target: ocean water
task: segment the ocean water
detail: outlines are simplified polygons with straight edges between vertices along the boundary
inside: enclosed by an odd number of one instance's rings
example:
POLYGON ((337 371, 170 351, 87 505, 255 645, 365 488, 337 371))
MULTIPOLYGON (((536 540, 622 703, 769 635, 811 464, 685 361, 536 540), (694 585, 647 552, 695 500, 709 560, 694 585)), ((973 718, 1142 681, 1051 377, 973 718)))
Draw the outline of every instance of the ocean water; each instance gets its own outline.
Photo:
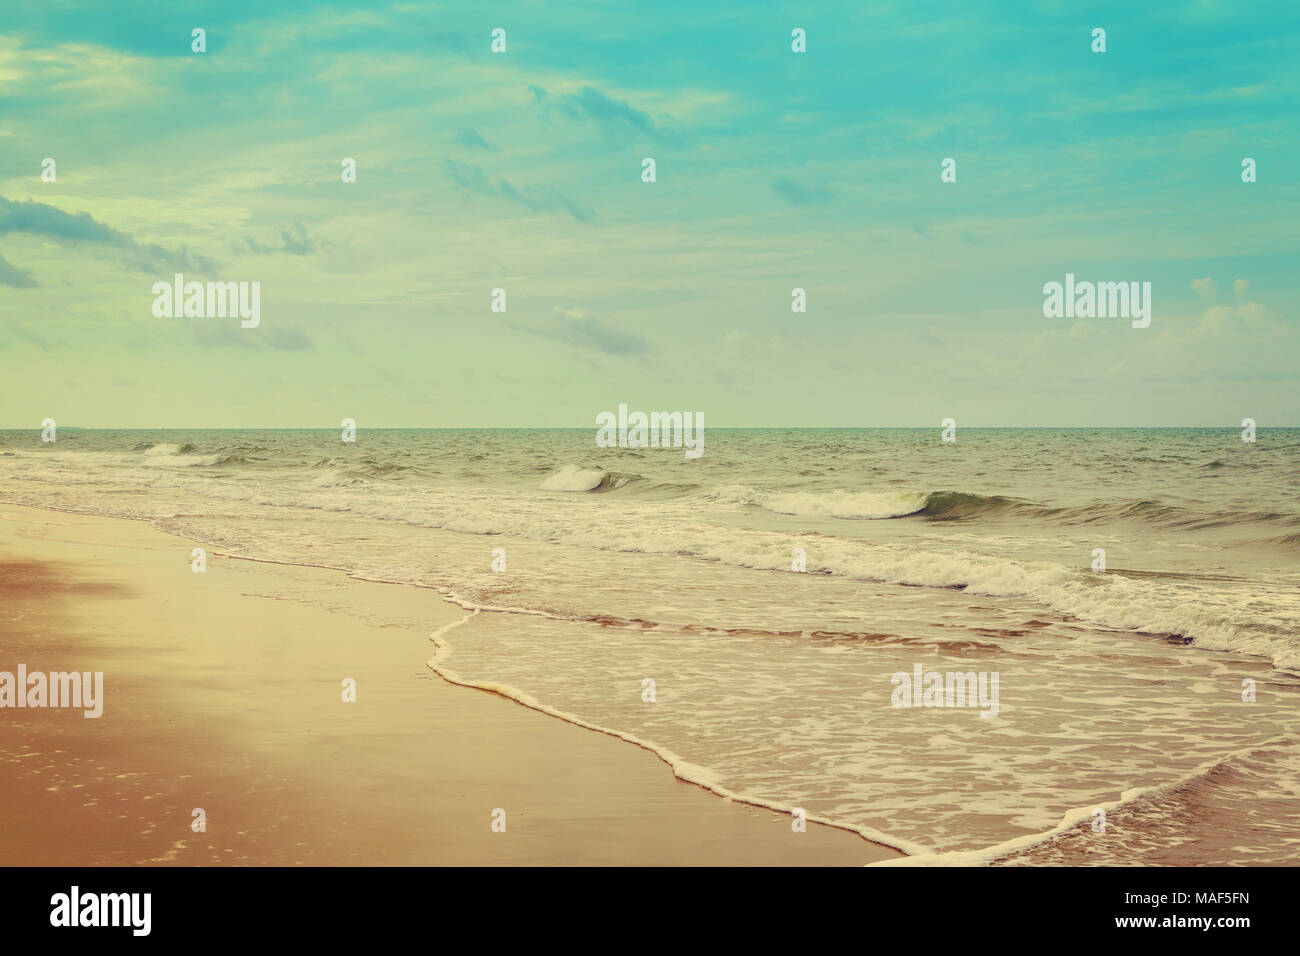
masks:
POLYGON ((558 717, 618 734, 657 751, 683 777, 721 793, 841 825, 905 850, 914 862, 1210 864, 1296 863, 1300 846, 1300 430, 1264 429, 1248 444, 1237 429, 961 429, 955 443, 940 442, 938 429, 707 429, 704 457, 689 460, 680 449, 599 449, 594 430, 364 430, 348 445, 336 430, 60 430, 56 444, 42 444, 39 430, 0 432, 0 501, 142 519, 231 555, 344 569, 358 577, 433 588, 466 609, 457 624, 431 635, 430 666, 452 680, 499 690, 558 717), (896 707, 894 674, 937 671, 998 675, 997 716, 975 707, 896 707))

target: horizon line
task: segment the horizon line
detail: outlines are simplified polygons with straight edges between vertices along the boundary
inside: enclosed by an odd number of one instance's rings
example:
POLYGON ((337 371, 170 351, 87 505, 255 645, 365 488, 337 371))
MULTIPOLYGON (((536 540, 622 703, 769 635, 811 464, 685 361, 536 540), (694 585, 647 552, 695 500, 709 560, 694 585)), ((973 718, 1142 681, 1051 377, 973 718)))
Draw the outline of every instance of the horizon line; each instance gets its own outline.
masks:
MULTIPOLYGON (((235 426, 173 425, 58 425, 58 430, 75 431, 155 431, 176 430, 199 431, 337 431, 341 426, 279 426, 257 425, 235 426)), ((1241 424, 1149 425, 957 425, 958 430, 991 430, 1006 429, 1029 430, 1200 430, 1211 429, 1240 430, 1241 424)), ((598 429, 597 424, 572 426, 514 425, 459 425, 453 426, 441 425, 355 426, 357 431, 457 430, 461 431, 532 430, 580 431, 598 429)), ((853 430, 944 429, 944 424, 922 425, 708 425, 703 427, 716 430, 853 430)), ((42 425, 18 427, 0 427, 0 432, 42 432, 42 425)), ((1300 429, 1300 425, 1255 425, 1257 431, 1300 429)))

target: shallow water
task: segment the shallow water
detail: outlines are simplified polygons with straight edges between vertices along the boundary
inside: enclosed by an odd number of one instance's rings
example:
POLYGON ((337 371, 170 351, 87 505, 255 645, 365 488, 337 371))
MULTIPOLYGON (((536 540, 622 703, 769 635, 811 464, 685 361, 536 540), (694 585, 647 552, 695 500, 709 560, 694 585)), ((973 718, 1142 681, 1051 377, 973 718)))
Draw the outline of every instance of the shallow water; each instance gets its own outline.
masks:
POLYGON ((1237 430, 961 430, 955 443, 940 442, 938 429, 707 430, 704 457, 690 460, 678 449, 599 449, 588 430, 364 431, 349 445, 334 431, 60 431, 57 444, 41 444, 38 430, 0 433, 0 500, 139 518, 239 555, 344 568, 362 577, 435 587, 468 608, 489 608, 446 634, 434 665, 469 682, 498 685, 538 706, 652 745, 687 778, 781 808, 797 807, 914 852, 965 853, 955 859, 1019 862, 1262 863, 1297 859, 1300 783, 1294 746, 1300 686, 1300 430, 1263 430, 1248 444, 1237 430), (896 707, 893 676, 921 665, 924 672, 998 674, 997 716, 981 717, 981 707, 896 707), (1093 830, 1089 809, 1108 805, 1105 830, 1093 830), (1069 811, 1084 811, 1079 825, 1051 833, 1069 811), (1255 701, 1243 701, 1243 681, 1254 681, 1255 701))

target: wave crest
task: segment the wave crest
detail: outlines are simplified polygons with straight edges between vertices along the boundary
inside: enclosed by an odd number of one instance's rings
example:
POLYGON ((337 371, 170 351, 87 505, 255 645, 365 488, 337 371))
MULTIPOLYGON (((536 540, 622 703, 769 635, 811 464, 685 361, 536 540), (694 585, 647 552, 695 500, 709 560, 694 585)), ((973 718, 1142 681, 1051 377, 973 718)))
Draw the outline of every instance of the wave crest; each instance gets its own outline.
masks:
POLYGON ((615 490, 623 487, 631 481, 637 480, 640 476, 615 472, 608 472, 598 469, 586 469, 573 465, 566 465, 559 471, 543 480, 538 486, 540 490, 567 492, 601 492, 615 490))

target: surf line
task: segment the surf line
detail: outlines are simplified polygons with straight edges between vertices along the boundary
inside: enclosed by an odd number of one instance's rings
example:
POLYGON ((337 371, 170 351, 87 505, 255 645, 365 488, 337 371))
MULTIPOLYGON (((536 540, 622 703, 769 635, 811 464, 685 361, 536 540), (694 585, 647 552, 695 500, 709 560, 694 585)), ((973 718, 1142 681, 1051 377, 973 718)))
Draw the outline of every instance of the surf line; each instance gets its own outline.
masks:
MULTIPOLYGON (((425 663, 439 677, 453 685, 485 691, 510 700, 520 705, 582 728, 619 739, 652 753, 668 766, 677 779, 733 802, 791 815, 797 808, 792 804, 739 793, 706 779, 706 768, 689 762, 671 750, 628 733, 589 722, 576 715, 550 706, 514 687, 494 682, 472 680, 448 668, 444 662, 453 650, 443 635, 471 620, 480 613, 516 613, 559 620, 569 620, 544 612, 520 608, 501 608, 474 604, 444 593, 445 598, 470 613, 433 631, 430 636, 437 653, 425 663)), ((869 827, 859 826, 817 815, 804 813, 807 821, 854 833, 867 841, 898 850, 910 857, 934 854, 932 848, 869 827)))
POLYGON ((877 861, 866 865, 874 867, 923 866, 963 866, 986 865, 1048 842, 1087 823, 1099 808, 1106 814, 1140 800, 1170 792, 1208 774, 1230 760, 1278 745, 1292 742, 1294 734, 1282 734, 1205 761, 1171 781, 1122 790, 1118 799, 1069 809, 1064 813, 1060 822, 1049 830, 1015 837, 1002 843, 980 849, 924 853, 895 860, 877 861))

